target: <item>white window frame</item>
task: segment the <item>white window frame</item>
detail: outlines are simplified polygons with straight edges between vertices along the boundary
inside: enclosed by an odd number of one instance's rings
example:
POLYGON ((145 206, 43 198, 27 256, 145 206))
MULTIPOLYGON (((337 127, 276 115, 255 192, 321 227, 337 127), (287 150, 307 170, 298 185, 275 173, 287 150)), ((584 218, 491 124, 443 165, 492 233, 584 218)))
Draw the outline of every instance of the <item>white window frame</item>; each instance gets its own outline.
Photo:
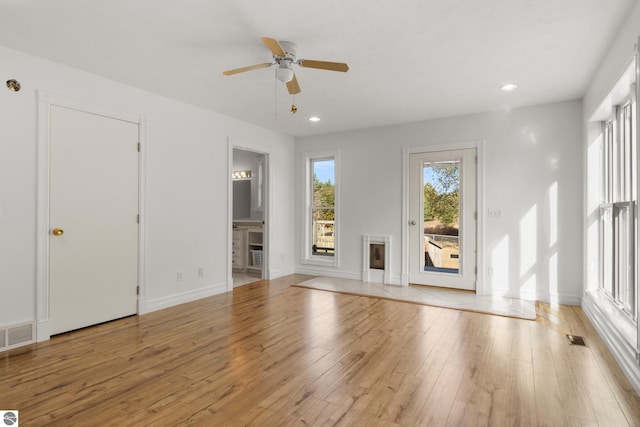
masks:
POLYGON ((614 305, 633 321, 636 322, 638 308, 636 302, 638 290, 635 257, 636 249, 635 232, 637 191, 635 181, 637 177, 637 156, 634 133, 637 126, 635 112, 635 87, 631 86, 630 91, 631 95, 613 108, 610 119, 602 123, 603 148, 602 183, 602 190, 600 210, 600 265, 601 277, 599 283, 599 291, 612 301, 614 305), (625 133, 625 111, 629 116, 631 124, 629 133, 625 133))
POLYGON ((304 201, 303 218, 302 222, 304 229, 302 234, 303 238, 302 244, 303 252, 302 264, 323 266, 336 268, 340 266, 340 173, 339 150, 327 150, 325 151, 316 151, 304 153, 304 201), (334 230, 334 255, 330 256, 313 254, 312 249, 312 243, 313 223, 312 219, 313 197, 313 178, 312 161, 317 161, 320 160, 334 160, 334 213, 335 217, 334 230))

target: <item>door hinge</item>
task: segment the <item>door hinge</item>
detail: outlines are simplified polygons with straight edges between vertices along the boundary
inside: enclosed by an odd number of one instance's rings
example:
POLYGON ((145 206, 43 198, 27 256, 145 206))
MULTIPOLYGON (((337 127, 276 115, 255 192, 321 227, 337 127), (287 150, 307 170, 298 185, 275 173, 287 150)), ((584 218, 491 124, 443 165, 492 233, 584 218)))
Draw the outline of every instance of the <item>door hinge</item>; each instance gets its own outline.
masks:
POLYGON ((140 287, 138 286, 136 286, 136 295, 139 295, 140 293, 140 287))
POLYGON ((476 210, 474 213, 474 219, 477 220, 478 218, 478 213, 476 210))
POLYGON ((140 216, 138 213, 137 218, 136 220, 139 225, 140 221, 140 216))
POLYGON ((137 146, 137 151, 140 152, 141 150, 141 143, 138 143, 137 146))

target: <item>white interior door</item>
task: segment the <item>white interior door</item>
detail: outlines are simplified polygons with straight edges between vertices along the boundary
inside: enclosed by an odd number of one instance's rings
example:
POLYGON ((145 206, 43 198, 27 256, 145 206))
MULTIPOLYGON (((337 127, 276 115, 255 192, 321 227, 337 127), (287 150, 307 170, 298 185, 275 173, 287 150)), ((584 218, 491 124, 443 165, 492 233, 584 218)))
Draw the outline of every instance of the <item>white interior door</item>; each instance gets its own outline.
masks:
POLYGON ((410 268, 409 283, 461 289, 475 290, 476 278, 476 149, 463 149, 457 150, 410 154, 409 186, 410 196, 409 232, 410 246, 409 254, 410 268))
POLYGON ((51 332, 56 334, 137 313, 138 249, 138 150, 138 124, 57 106, 50 106, 50 180, 49 221, 50 227, 49 248, 49 284, 51 332))

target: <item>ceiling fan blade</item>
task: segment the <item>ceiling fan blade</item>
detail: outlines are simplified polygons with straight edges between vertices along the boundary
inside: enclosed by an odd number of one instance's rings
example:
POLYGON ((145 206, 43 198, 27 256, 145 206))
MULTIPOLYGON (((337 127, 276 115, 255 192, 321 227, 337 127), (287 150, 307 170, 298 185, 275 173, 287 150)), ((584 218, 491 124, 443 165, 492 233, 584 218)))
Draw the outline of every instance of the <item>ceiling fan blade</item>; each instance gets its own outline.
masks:
POLYGON ((346 63, 330 62, 326 61, 308 60, 302 59, 298 61, 299 65, 303 67, 320 69, 327 70, 343 72, 347 72, 349 68, 346 63))
POLYGON ((286 83, 286 84, 289 94, 293 95, 297 94, 301 92, 301 90, 296 77, 294 73, 292 80, 286 83))
POLYGON ((240 73, 257 69, 271 67, 269 66, 275 65, 272 63, 263 63, 250 66, 235 69, 226 71, 223 72, 223 75, 231 75, 240 73))
POLYGON ((274 39, 266 37, 262 37, 261 40, 269 49, 275 56, 281 57, 285 57, 287 55, 286 54, 284 50, 278 41, 274 39))

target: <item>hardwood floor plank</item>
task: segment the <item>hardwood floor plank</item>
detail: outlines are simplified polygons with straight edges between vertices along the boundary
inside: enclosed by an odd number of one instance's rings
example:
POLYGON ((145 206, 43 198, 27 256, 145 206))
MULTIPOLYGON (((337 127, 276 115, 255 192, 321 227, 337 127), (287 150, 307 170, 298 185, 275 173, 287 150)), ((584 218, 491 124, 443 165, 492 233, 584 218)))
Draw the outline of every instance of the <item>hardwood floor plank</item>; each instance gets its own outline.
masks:
POLYGON ((557 334, 556 331, 536 327, 532 323, 531 333, 533 373, 535 396, 536 417, 540 426, 547 426, 551 427, 560 425, 571 424, 564 410, 564 394, 560 386, 553 358, 551 346, 549 340, 549 334, 557 334))
POLYGON ((21 425, 257 425, 262 426, 303 425, 327 426, 340 425, 397 426, 432 425, 640 425, 640 400, 580 308, 537 304, 539 315, 537 322, 291 287, 310 276, 294 275, 275 280, 255 282, 226 293, 141 316, 134 316, 54 337, 49 341, 0 353, 0 406, 20 410, 21 425), (587 337, 587 347, 569 346, 565 334, 570 332, 587 337))

